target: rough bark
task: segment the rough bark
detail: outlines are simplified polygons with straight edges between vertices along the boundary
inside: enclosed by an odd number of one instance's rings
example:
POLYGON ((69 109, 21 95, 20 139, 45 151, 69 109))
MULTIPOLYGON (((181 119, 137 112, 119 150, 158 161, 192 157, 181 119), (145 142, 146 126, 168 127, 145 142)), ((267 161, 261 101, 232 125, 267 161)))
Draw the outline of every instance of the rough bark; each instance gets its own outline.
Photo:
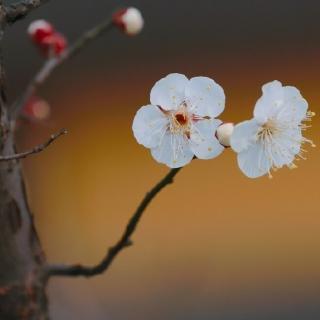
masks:
MULTIPOLYGON (((47 307, 45 289, 45 282, 42 276, 42 271, 45 260, 33 222, 32 215, 28 205, 25 187, 21 171, 20 163, 15 160, 0 163, 0 276, 0 320, 43 320, 48 319, 47 307)), ((9 155, 15 154, 14 133, 8 114, 5 92, 5 74, 2 61, 2 57, 0 57, 0 156, 5 157, 9 155)), ((1 45, 6 22, 5 11, 0 0, 0 41, 1 45)))
POLYGON ((12 24, 21 19, 22 19, 27 15, 33 10, 39 7, 49 1, 50 0, 20 0, 15 3, 10 5, 5 8, 6 12, 6 17, 7 23, 12 24))
MULTIPOLYGON (((0 291, 0 320, 44 320, 49 319, 46 294, 46 286, 48 279, 46 260, 33 221, 33 217, 28 204, 24 181, 19 160, 31 154, 35 154, 42 151, 66 131, 64 130, 53 136, 45 143, 29 151, 19 154, 15 152, 15 145, 14 130, 17 113, 13 112, 14 108, 7 106, 5 90, 5 74, 2 61, 2 41, 6 26, 24 17, 31 11, 48 0, 22 0, 10 6, 4 6, 3 0, 0 0, 0 291)), ((88 42, 101 34, 112 25, 109 20, 84 34, 75 45, 68 50, 65 59, 57 60, 57 66, 80 49, 88 42)))
MULTIPOLYGON (((33 222, 32 214, 28 205, 25 187, 20 167, 20 163, 14 160, 0 163, 0 258, 0 319, 5 320, 13 320, 18 319, 29 320, 48 319, 45 289, 45 282, 42 276, 42 271, 45 259, 33 222)), ((9 122, 4 111, 2 112, 1 119, 1 140, 0 151, 2 156, 4 156, 15 153, 14 140, 13 133, 8 126, 9 122)))

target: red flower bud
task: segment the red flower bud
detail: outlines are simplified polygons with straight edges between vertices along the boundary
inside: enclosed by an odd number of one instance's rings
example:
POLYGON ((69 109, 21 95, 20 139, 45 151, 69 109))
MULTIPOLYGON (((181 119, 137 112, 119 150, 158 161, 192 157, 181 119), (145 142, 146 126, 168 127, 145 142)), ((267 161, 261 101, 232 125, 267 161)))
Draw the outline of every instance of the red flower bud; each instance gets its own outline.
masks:
POLYGON ((44 38, 48 36, 50 36, 55 32, 53 26, 48 22, 44 20, 37 20, 33 22, 30 25, 28 29, 28 33, 32 40, 37 44, 41 43, 44 38))
POLYGON ((51 35, 44 38, 41 43, 40 46, 46 56, 52 55, 59 56, 61 55, 63 51, 67 48, 67 41, 65 37, 61 34, 59 33, 55 33, 51 35))
POLYGON ((129 7, 129 8, 122 9, 114 13, 112 19, 113 24, 119 28, 121 30, 128 35, 135 35, 139 33, 142 29, 144 25, 144 21, 140 11, 137 9, 133 7, 129 7))
POLYGON ((33 41, 38 47, 46 57, 55 56, 60 56, 62 52, 66 49, 67 45, 67 40, 62 34, 58 33, 50 23, 44 20, 38 20, 31 23, 28 29, 28 33, 33 41))

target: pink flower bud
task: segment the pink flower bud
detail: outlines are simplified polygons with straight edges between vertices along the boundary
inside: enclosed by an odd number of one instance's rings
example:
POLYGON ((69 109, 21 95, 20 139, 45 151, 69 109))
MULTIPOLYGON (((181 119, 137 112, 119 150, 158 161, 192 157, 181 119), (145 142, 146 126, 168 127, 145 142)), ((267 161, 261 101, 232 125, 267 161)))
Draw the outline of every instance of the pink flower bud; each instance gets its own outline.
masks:
POLYGON ((216 136, 220 143, 222 145, 225 147, 230 147, 230 139, 234 129, 234 124, 232 123, 222 123, 218 128, 216 132, 216 136))
POLYGON ((23 109, 23 114, 29 118, 35 120, 42 121, 48 119, 50 115, 51 111, 50 104, 49 106, 48 102, 43 99, 36 96, 32 96, 29 100, 23 109))
POLYGON ((54 33, 54 29, 52 25, 48 22, 44 20, 36 20, 30 24, 28 29, 28 33, 31 38, 36 44, 40 44, 43 40, 45 37, 50 36, 54 33))
POLYGON ((118 11, 114 14, 112 20, 115 26, 116 26, 121 30, 128 35, 135 35, 139 33, 142 29, 144 25, 144 21, 140 11, 137 9, 133 7, 129 7, 118 11))

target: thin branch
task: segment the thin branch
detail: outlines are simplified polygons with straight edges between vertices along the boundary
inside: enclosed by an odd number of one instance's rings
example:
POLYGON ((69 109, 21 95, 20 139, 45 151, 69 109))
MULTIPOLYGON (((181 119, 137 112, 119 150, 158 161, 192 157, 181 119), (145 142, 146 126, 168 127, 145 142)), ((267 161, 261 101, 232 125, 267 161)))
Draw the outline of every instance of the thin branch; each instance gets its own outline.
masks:
POLYGON ((56 265, 48 266, 46 272, 46 277, 55 276, 59 276, 80 277, 78 276, 89 277, 99 275, 106 271, 110 266, 114 260, 122 250, 132 245, 133 244, 131 238, 136 229, 143 214, 150 203, 163 188, 172 183, 174 178, 181 168, 174 168, 176 169, 171 169, 169 173, 147 193, 142 201, 129 221, 121 237, 114 246, 110 247, 106 255, 99 264, 93 266, 71 265, 72 266, 64 265, 56 265))
POLYGON ((7 23, 12 24, 28 15, 31 11, 39 7, 49 1, 50 0, 22 0, 13 4, 6 6, 5 10, 6 12, 6 19, 7 23))
POLYGON ((52 134, 48 140, 44 143, 37 146, 30 150, 25 152, 7 156, 4 156, 0 157, 0 162, 23 159, 31 155, 37 154, 43 151, 47 148, 55 141, 60 137, 63 135, 67 134, 67 130, 65 129, 63 129, 58 132, 59 133, 53 134, 52 134))
POLYGON ((106 32, 112 29, 113 25, 112 20, 109 18, 85 33, 72 45, 59 57, 53 57, 47 60, 39 71, 36 75, 31 81, 27 87, 21 99, 12 106, 11 111, 11 118, 14 119, 19 115, 24 106, 28 101, 44 83, 57 68, 65 62, 76 55, 80 51, 84 48, 90 43, 97 38, 102 35, 106 32))

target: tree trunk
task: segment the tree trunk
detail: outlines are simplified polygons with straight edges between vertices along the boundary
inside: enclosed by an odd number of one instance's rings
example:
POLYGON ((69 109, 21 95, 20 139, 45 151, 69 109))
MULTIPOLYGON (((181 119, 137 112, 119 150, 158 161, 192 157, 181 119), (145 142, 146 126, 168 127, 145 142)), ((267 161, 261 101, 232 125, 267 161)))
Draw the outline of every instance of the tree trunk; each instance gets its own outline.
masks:
MULTIPOLYGON (((0 277, 0 320, 13 320, 17 319, 30 320, 48 319, 47 304, 45 289, 45 280, 42 274, 42 270, 45 262, 45 258, 33 223, 33 218, 28 205, 24 181, 22 176, 20 163, 18 161, 0 162, 0 277)), ((2 112, 1 120, 0 151, 1 157, 15 153, 14 136, 13 130, 10 127, 8 117, 6 112, 2 112)))

